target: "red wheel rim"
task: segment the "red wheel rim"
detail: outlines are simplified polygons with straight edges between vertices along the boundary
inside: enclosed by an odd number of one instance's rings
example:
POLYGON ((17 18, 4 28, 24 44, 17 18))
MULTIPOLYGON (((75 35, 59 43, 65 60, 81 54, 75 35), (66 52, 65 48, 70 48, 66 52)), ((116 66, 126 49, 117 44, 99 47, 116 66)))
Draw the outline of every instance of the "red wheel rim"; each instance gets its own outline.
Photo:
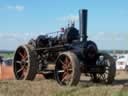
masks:
POLYGON ((65 85, 66 85, 70 82, 72 75, 72 63, 69 57, 65 55, 64 55, 60 56, 60 58, 58 60, 58 65, 60 65, 57 70, 59 70, 57 71, 62 73, 59 73, 59 74, 58 78, 61 83, 65 85))
POLYGON ((29 61, 28 63, 28 54, 26 50, 26 49, 21 47, 18 51, 17 49, 17 58, 19 58, 15 60, 16 66, 16 75, 19 79, 23 79, 27 74, 28 66, 29 61))

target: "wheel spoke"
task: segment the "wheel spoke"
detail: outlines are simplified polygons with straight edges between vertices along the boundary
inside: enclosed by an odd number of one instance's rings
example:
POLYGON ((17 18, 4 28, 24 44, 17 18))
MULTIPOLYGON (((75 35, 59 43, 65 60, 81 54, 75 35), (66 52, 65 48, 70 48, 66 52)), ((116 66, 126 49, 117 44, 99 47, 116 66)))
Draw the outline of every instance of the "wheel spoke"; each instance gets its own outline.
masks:
POLYGON ((25 64, 28 64, 29 62, 29 60, 27 60, 26 59, 25 64))
POLYGON ((103 81, 104 79, 105 81, 105 74, 102 74, 101 76, 103 81))
POLYGON ((69 70, 68 68, 68 72, 72 72, 72 71, 71 67, 69 70))
POLYGON ((22 62, 20 61, 16 61, 16 63, 22 65, 22 62))
POLYGON ((23 55, 24 53, 24 57, 27 57, 27 53, 24 49, 23 55))
POLYGON ((68 70, 71 69, 72 66, 70 61, 66 56, 63 64, 63 66, 64 70, 68 70))
POLYGON ((61 80, 62 82, 67 81, 69 81, 71 77, 71 75, 67 73, 66 72, 63 76, 63 79, 61 80))
POLYGON ((62 68, 63 68, 64 71, 67 71, 68 67, 67 68, 67 64, 63 64, 62 68))
POLYGON ((26 60, 27 58, 27 54, 25 50, 23 52, 19 52, 19 55, 22 57, 20 58, 26 60))
POLYGON ((71 68, 71 62, 69 62, 67 66, 69 68, 71 68))
POLYGON ((66 77, 67 73, 65 71, 62 77, 62 80, 60 81, 64 82, 66 79, 66 77))
POLYGON ((107 67, 104 69, 109 70, 110 69, 109 66, 105 66, 107 67))
POLYGON ((23 70, 23 74, 26 75, 27 70, 26 66, 23 70))
POLYGON ((64 62, 67 66, 69 62, 69 60, 66 56, 64 61, 66 62, 64 62))
POLYGON ((102 75, 100 74, 98 74, 100 80, 102 77, 102 75))
POLYGON ((20 68, 16 73, 18 73, 22 71, 23 71, 24 67, 20 68))
POLYGON ((60 59, 59 58, 60 64, 61 62, 64 66, 64 62, 60 59))
POLYGON ((106 69, 105 74, 108 74, 109 72, 109 70, 107 70, 106 69))
POLYGON ((20 51, 19 54, 20 55, 23 60, 24 58, 24 56, 20 51))
POLYGON ((104 74, 106 79, 107 79, 108 75, 109 74, 104 73, 106 74, 104 74))
POLYGON ((20 77, 20 79, 23 79, 24 78, 24 74, 22 73, 20 77))

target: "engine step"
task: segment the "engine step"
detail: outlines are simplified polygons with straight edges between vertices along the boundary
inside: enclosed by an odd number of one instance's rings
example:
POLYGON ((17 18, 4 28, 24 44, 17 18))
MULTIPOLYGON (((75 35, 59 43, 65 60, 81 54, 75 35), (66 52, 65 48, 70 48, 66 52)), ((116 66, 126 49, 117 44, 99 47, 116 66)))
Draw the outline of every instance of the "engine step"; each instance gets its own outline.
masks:
POLYGON ((48 70, 55 70, 55 64, 48 64, 47 68, 45 69, 48 70))

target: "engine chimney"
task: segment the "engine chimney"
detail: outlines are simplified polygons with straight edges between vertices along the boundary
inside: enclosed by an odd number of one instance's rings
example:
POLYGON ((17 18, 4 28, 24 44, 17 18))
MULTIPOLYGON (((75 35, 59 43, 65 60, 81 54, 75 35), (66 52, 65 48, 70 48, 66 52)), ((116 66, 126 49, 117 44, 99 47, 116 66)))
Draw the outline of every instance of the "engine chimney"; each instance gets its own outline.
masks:
POLYGON ((80 35, 81 39, 79 39, 83 42, 87 41, 87 16, 88 10, 84 9, 83 9, 79 11, 79 21, 80 25, 79 23, 80 31, 80 35))

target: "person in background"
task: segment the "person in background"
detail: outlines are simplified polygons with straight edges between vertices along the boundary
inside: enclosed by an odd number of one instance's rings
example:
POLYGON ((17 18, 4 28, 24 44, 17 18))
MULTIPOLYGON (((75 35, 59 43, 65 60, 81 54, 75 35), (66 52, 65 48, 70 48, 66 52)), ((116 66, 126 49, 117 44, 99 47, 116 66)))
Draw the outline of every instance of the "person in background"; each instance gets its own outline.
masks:
POLYGON ((4 63, 3 62, 3 59, 1 55, 0 57, 0 64, 4 63))

